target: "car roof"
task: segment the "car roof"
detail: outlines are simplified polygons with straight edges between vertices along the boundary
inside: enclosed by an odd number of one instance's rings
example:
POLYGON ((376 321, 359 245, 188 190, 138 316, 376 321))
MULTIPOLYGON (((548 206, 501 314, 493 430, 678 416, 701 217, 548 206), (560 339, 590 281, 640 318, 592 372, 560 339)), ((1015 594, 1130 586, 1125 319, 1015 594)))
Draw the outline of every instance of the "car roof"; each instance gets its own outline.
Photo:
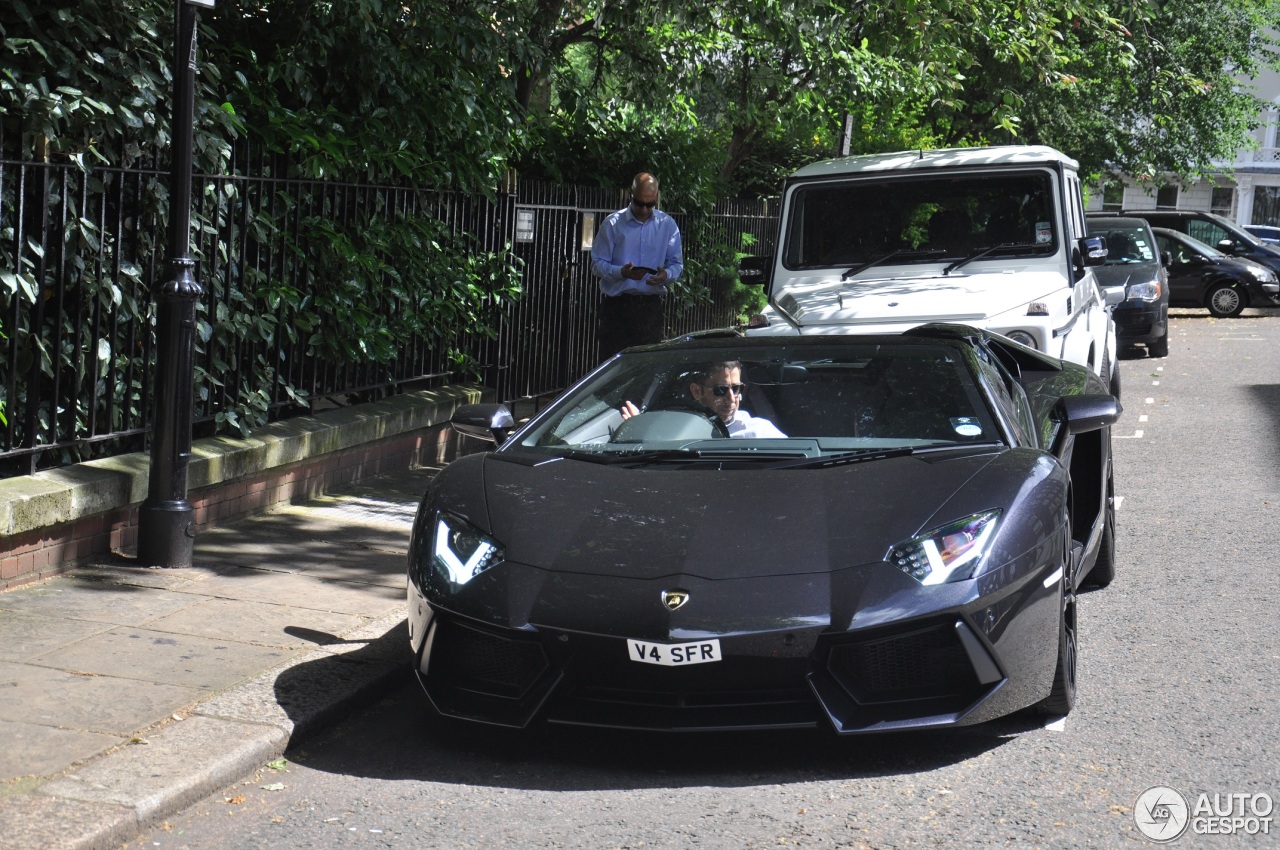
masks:
POLYGON ((1086 215, 1086 220, 1091 223, 1093 222, 1104 223, 1110 225, 1117 225, 1147 228, 1151 227, 1150 223, 1145 219, 1137 217, 1106 213, 1100 214, 1090 213, 1086 215))
POLYGON ((993 165, 1029 165, 1046 164, 1061 165, 1073 170, 1078 167, 1077 161, 1050 147, 1027 145, 1009 145, 1003 146, 925 150, 914 150, 852 156, 821 161, 805 166, 792 174, 792 178, 808 178, 870 172, 908 171, 993 165))

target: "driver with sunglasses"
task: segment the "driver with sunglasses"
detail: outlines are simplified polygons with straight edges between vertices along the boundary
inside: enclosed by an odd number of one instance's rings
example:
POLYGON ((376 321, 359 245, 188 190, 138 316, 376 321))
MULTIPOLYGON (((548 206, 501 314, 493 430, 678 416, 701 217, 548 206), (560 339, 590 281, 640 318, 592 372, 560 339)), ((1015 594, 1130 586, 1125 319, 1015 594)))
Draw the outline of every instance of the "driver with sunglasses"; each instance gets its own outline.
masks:
MULTIPOLYGON (((767 419, 753 416, 739 408, 745 386, 741 380, 741 363, 737 361, 727 361, 710 365, 689 387, 690 393, 697 402, 716 414, 724 423, 731 438, 786 438, 785 434, 767 419)), ((622 419, 627 419, 641 412, 632 401, 625 401, 621 408, 622 419)))

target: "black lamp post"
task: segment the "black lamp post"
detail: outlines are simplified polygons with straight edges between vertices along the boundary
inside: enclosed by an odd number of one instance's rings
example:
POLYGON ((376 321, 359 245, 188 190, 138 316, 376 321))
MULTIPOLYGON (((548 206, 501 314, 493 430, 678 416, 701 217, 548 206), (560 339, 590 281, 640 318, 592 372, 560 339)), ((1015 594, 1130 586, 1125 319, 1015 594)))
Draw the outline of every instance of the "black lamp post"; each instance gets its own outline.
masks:
POLYGON ((170 212, 165 280, 154 293, 157 310, 157 349, 154 412, 148 496, 139 508, 138 561, 143 566, 172 567, 191 566, 194 541, 194 510, 187 499, 189 462, 191 458, 196 304, 203 291, 195 276, 195 261, 190 255, 190 233, 197 20, 195 4, 212 8, 214 0, 176 0, 175 15, 174 88, 171 136, 170 212))

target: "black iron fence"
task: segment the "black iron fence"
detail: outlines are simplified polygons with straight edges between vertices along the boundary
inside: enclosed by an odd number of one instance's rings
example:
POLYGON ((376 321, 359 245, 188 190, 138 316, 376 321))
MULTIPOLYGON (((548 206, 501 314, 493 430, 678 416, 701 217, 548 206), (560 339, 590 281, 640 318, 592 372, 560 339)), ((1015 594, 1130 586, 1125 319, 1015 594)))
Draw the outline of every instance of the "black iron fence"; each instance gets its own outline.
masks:
MULTIPOLYGON (((545 396, 565 386, 595 364, 598 291, 590 270, 589 242, 603 217, 626 203, 624 192, 514 181, 490 198, 416 187, 299 179, 289 176, 289 163, 273 155, 236 153, 225 175, 196 175, 194 186, 198 278, 203 288, 198 337, 195 413, 197 436, 235 432, 244 419, 245 397, 265 419, 458 379, 459 352, 505 400, 545 396), (316 355, 314 329, 289 327, 290 299, 306 298, 316 276, 328 273, 304 244, 318 221, 335 233, 351 233, 393 216, 428 216, 484 251, 510 252, 522 261, 523 296, 503 314, 496 338, 446 338, 426 333, 398 346, 391 359, 345 364, 316 355)), ((125 168, 42 161, 0 134, 0 455, 0 477, 144 448, 151 420, 154 307, 149 293, 164 271, 165 230, 156 187, 167 185, 167 173, 151 161, 125 168)), ((682 298, 668 299, 667 329, 672 335, 732 323, 730 256, 745 232, 766 250, 775 237, 776 209, 767 202, 727 202, 703 214, 678 211, 689 269, 682 298)), ((404 309, 391 303, 372 308, 404 309)))

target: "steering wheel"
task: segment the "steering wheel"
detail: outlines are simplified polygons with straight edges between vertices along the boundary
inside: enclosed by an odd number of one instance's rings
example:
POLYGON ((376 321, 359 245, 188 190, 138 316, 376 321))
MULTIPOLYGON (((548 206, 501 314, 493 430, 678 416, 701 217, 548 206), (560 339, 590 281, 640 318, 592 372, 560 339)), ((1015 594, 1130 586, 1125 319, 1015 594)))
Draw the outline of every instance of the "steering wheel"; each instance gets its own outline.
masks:
POLYGON ((729 438, 730 434, 726 425, 719 415, 693 400, 676 400, 647 408, 647 410, 654 411, 661 410, 665 411, 682 412, 700 416, 705 419, 712 425, 715 438, 729 438))

